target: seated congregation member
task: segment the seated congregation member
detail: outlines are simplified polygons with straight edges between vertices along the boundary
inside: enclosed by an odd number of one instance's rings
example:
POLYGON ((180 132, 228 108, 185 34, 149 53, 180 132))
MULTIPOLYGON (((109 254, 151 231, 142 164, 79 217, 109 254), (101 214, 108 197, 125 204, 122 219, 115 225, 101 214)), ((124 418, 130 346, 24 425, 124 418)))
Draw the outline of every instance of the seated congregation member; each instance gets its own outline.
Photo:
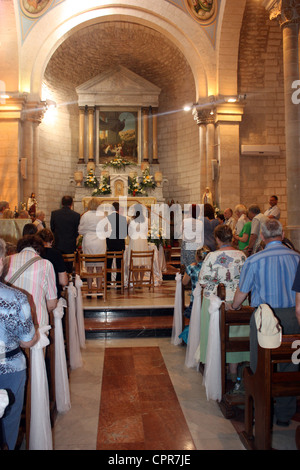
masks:
MULTIPOLYGON (((26 360, 21 348, 31 348, 39 340, 39 335, 34 326, 31 314, 31 308, 26 296, 19 290, 8 286, 0 282, 0 372, 0 389, 5 389, 10 391, 12 395, 12 400, 6 409, 1 422, 5 441, 9 450, 14 450, 17 440, 21 415, 23 407, 26 378, 26 360)), ((5 242, 0 238, 0 275, 2 274, 4 263, 5 253, 5 242)))
POLYGON ((210 247, 208 248, 212 251, 216 250, 216 243, 214 235, 214 231, 217 225, 221 224, 220 223, 219 219, 215 218, 215 214, 213 206, 209 204, 204 204, 204 245, 210 247))
MULTIPOLYGON (((209 312, 210 300, 210 296, 217 293, 217 288, 218 284, 223 283, 226 289, 226 301, 232 301, 239 282, 239 278, 242 267, 246 259, 245 254, 232 246, 232 231, 230 227, 225 225, 220 225, 215 228, 215 238, 218 249, 208 254, 203 263, 199 276, 199 282, 203 289, 203 297, 201 309, 200 349, 200 363, 206 363, 206 352, 208 339, 210 316, 209 312)), ((229 363, 229 368, 233 381, 236 377, 238 363, 249 360, 249 352, 234 352, 226 354, 226 362, 229 363)), ((230 332, 235 336, 245 336, 249 335, 249 326, 232 326, 230 332)))
POLYGON ((203 221, 199 219, 200 211, 199 206, 195 204, 191 204, 189 210, 188 217, 184 218, 182 225, 182 232, 181 255, 181 264, 185 266, 189 265, 195 261, 195 254, 197 249, 203 247, 203 221))
MULTIPOLYGON (((265 246, 263 250, 249 257, 244 264, 241 273, 238 287, 232 303, 232 309, 238 309, 251 291, 251 306, 257 307, 261 304, 269 304, 281 325, 283 334, 300 334, 300 328, 295 311, 296 296, 294 282, 300 259, 300 254, 287 247, 282 243, 283 235, 283 230, 279 221, 275 219, 268 219, 262 224, 261 231, 265 246)), ((278 425, 288 425, 296 410, 296 397, 277 397, 274 410, 278 425)), ((255 373, 257 362, 257 351, 258 345, 255 311, 250 320, 250 366, 253 373, 255 373)), ((281 370, 297 370, 299 365, 281 364, 281 370)))
MULTIPOLYGON (((101 238, 97 232, 97 227, 100 221, 104 219, 106 215, 96 212, 100 203, 98 198, 91 198, 88 204, 88 210, 82 215, 78 229, 79 234, 83 235, 82 246, 82 252, 85 254, 95 255, 96 254, 102 254, 106 253, 106 238, 101 238)), ((99 274, 103 269, 102 263, 88 263, 87 268, 87 272, 94 273, 94 267, 99 274)), ((93 279, 88 277, 87 281, 89 294, 92 292, 92 285, 93 279)), ((100 292, 102 288, 102 278, 97 276, 97 288, 100 292)))
POLYGON ((35 235, 28 235, 17 241, 17 253, 6 258, 7 262, 5 280, 8 284, 12 284, 12 277, 22 268, 27 267, 13 283, 13 286, 19 289, 26 294, 31 307, 34 320, 39 326, 49 325, 49 312, 55 309, 57 302, 57 292, 54 268, 51 262, 40 257, 44 247, 41 240, 35 235), (27 265, 34 260, 33 264, 27 265))
POLYGON ((45 228, 39 231, 37 236, 43 241, 44 249, 41 254, 44 259, 48 259, 53 265, 56 277, 57 298, 61 298, 61 293, 64 287, 68 285, 69 279, 66 269, 65 263, 61 253, 53 247, 54 239, 53 233, 49 229, 45 228))

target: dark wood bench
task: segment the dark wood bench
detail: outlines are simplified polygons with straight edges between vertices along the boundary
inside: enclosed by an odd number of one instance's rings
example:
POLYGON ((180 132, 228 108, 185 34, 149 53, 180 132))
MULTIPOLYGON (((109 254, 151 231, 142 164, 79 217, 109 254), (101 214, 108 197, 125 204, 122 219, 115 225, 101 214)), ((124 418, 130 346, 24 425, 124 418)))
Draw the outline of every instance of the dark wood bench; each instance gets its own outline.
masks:
MULTIPOLYGON (((226 376, 227 367, 226 364, 226 352, 237 352, 250 351, 250 342, 249 337, 229 337, 229 331, 231 326, 238 326, 249 325, 251 316, 255 308, 248 306, 242 306, 240 310, 225 310, 225 305, 223 301, 220 308, 220 331, 221 351, 222 397, 219 403, 220 408, 223 414, 227 419, 232 418, 235 414, 235 410, 236 406, 244 404, 244 394, 229 394, 228 383, 226 376)), ((226 290, 224 284, 218 284, 217 295, 221 300, 225 301, 226 297, 226 290)))
POLYGON ((245 430, 240 436, 243 443, 248 450, 271 450, 272 400, 277 397, 290 396, 300 396, 300 372, 277 372, 277 364, 292 362, 292 355, 296 350, 292 348, 293 342, 300 340, 300 335, 283 335, 281 346, 275 349, 267 349, 261 348, 258 344, 258 355, 257 368, 254 375, 248 366, 244 371, 245 397, 245 430), (253 426, 253 409, 255 413, 255 421, 253 426))

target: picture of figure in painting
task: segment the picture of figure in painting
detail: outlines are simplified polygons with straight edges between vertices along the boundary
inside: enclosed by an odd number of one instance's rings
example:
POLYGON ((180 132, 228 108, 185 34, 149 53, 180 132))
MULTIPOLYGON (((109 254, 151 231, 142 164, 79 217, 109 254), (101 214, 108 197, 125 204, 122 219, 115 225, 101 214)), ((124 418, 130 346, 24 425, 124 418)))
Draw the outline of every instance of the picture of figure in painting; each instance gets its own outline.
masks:
POLYGON ((124 158, 133 162, 137 162, 137 112, 119 111, 100 111, 99 124, 99 146, 100 152, 99 159, 100 163, 104 163, 113 158, 124 158))

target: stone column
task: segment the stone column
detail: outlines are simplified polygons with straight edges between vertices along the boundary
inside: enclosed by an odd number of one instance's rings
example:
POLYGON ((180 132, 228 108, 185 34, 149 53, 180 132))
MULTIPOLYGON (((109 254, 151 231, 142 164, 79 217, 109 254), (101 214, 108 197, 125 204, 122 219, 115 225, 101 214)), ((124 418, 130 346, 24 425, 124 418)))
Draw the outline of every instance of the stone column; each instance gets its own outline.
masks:
POLYGON ((153 161, 152 163, 156 164, 160 163, 158 161, 158 155, 157 136, 157 111, 158 110, 154 109, 152 111, 152 117, 153 135, 153 161))
POLYGON ((215 193, 214 188, 215 183, 213 177, 212 161, 214 160, 215 156, 215 131, 214 118, 211 114, 211 117, 207 124, 206 146, 207 162, 206 167, 207 171, 207 175, 206 182, 207 180, 207 185, 211 190, 211 191, 214 197, 215 193))
POLYGON ((214 187, 211 176, 211 161, 213 157, 212 150, 214 151, 213 144, 211 143, 212 137, 214 134, 214 117, 210 113, 211 109, 199 109, 195 108, 193 111, 194 118, 197 123, 199 127, 200 155, 200 194, 201 198, 207 186, 209 187, 214 197, 214 187))
POLYGON ((79 109, 79 157, 78 162, 79 164, 83 164, 84 162, 84 138, 85 118, 85 109, 81 107, 79 109))
POLYGON ((228 207, 234 208, 236 204, 240 202, 240 153, 239 130, 240 123, 242 119, 243 107, 240 103, 225 103, 216 106, 215 120, 217 143, 218 177, 215 189, 216 193, 215 200, 221 210, 224 210, 228 207))
POLYGON ((148 162, 149 160, 148 145, 149 133, 149 126, 148 115, 149 111, 148 108, 143 108, 142 112, 143 114, 143 160, 144 162, 148 162))
POLYGON ((47 108, 42 103, 38 102, 26 102, 25 111, 23 114, 23 130, 22 153, 22 157, 27 159, 27 177, 23 182, 23 199, 25 202, 33 191, 37 196, 38 192, 38 175, 39 153, 39 138, 38 127, 41 122, 47 108))
POLYGON ((88 161, 90 162, 94 162, 94 108, 88 108, 88 161))
POLYGON ((277 19, 282 30, 283 40, 284 85, 285 109, 286 160, 287 186, 287 225, 286 230, 288 238, 290 238, 298 249, 300 248, 300 212, 299 208, 300 192, 300 161, 299 157, 300 153, 300 105, 292 102, 292 94, 296 90, 292 88, 292 83, 299 79, 299 35, 300 13, 299 2, 296 0, 275 0, 271 1, 265 1, 264 5, 270 13, 270 19, 277 19))

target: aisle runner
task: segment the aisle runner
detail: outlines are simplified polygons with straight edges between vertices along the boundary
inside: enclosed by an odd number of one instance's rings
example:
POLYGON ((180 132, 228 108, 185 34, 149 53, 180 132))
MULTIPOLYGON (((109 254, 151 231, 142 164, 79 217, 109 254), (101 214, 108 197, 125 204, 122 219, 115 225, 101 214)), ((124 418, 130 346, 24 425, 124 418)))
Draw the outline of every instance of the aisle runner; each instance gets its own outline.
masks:
POLYGON ((158 347, 143 347, 129 348, 106 348, 105 353, 97 444, 97 450, 195 450, 194 444, 161 354, 158 347))

